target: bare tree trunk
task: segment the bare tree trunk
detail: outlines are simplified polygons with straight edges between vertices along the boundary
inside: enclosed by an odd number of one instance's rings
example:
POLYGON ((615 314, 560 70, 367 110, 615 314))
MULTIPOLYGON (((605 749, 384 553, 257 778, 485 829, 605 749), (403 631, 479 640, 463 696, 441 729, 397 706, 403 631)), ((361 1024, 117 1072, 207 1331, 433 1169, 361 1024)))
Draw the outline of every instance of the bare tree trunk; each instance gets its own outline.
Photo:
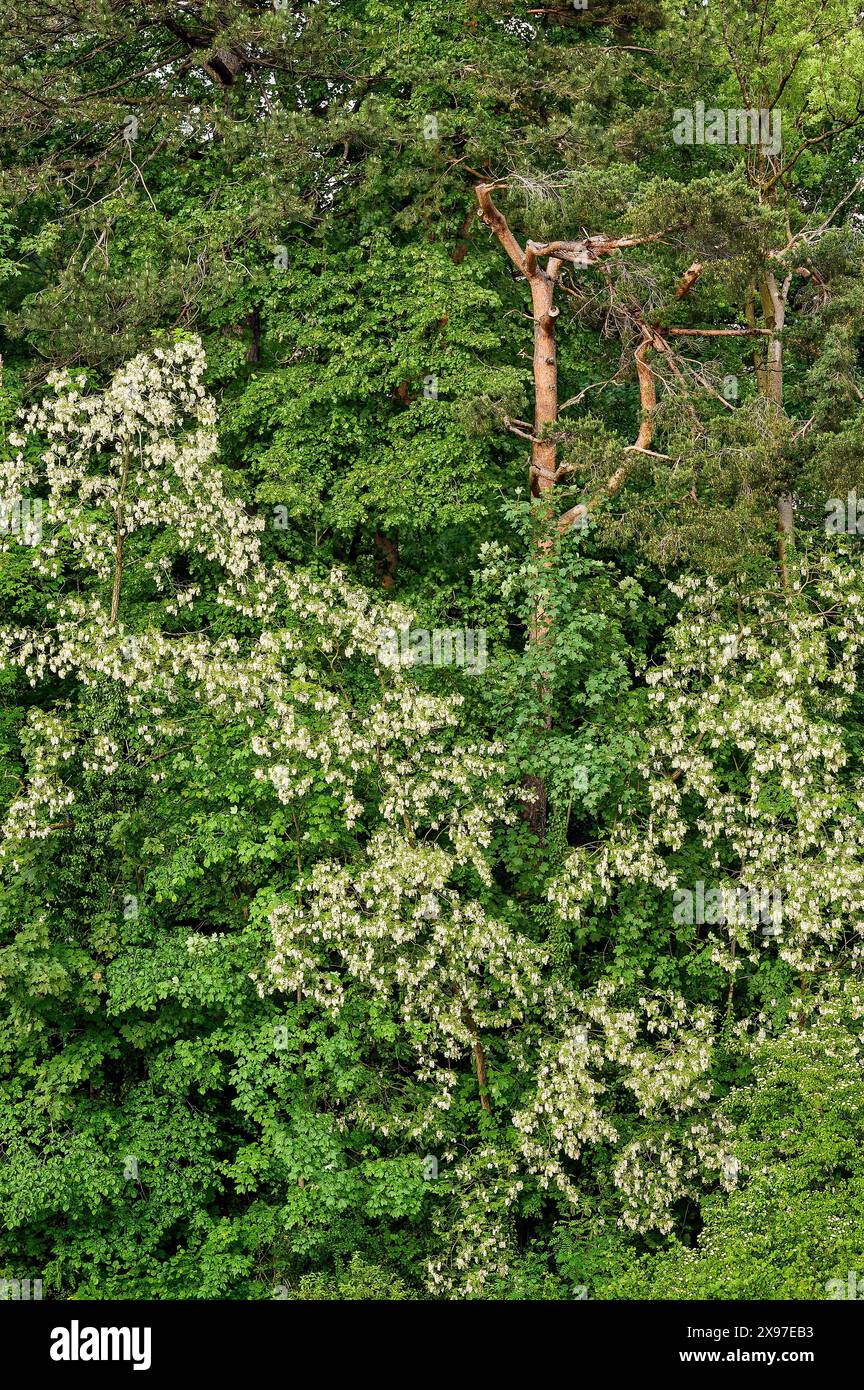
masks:
MULTIPOLYGON (((535 543, 544 569, 550 569, 554 562, 554 539, 551 527, 552 517, 551 494, 556 482, 557 446, 552 436, 558 417, 558 385, 556 321, 560 311, 554 304, 554 293, 561 261, 550 259, 545 273, 538 266, 530 281, 534 319, 534 341, 533 372, 535 388, 535 408, 530 470, 532 496, 540 499, 538 535, 535 543)), ((531 796, 525 807, 525 817, 539 843, 544 843, 548 811, 548 799, 543 778, 529 775, 523 780, 531 796)), ((550 673, 542 670, 536 689, 540 737, 552 729, 552 697, 550 673)), ((541 596, 537 596, 528 640, 535 648, 542 648, 548 642, 552 620, 541 596)))
MULTIPOLYGON (((556 327, 560 311, 553 301, 563 261, 586 267, 621 248, 659 239, 664 233, 629 238, 589 237, 579 242, 526 243, 524 251, 504 217, 492 202, 491 193, 497 185, 481 183, 475 187, 481 219, 491 230, 528 285, 532 301, 534 333, 533 372, 534 396, 533 428, 522 422, 505 421, 513 433, 530 440, 530 492, 539 503, 535 543, 541 573, 552 570, 557 535, 584 521, 588 511, 587 503, 578 503, 556 518, 553 496, 559 474, 555 433, 559 415, 556 327)), ((631 448, 638 452, 650 451, 657 394, 653 374, 646 360, 649 349, 666 350, 666 345, 655 331, 643 326, 644 340, 635 354, 643 415, 637 441, 631 448)), ((530 795, 524 815, 540 843, 544 841, 549 802, 542 778, 528 775, 523 782, 530 795)), ((553 722, 551 674, 542 667, 536 687, 539 735, 550 731, 553 722)), ((551 615, 541 596, 537 598, 530 626, 528 645, 541 652, 551 632, 551 615)), ((629 469, 622 465, 605 484, 604 495, 613 496, 624 483, 629 469)), ((695 262, 683 279, 679 297, 687 292, 703 267, 695 262)))
MULTIPOLYGON (((766 394, 764 361, 758 342, 754 342, 752 355, 757 387, 757 391, 762 395, 766 394)), ((747 324, 754 334, 756 333, 756 317, 753 286, 751 286, 747 294, 745 309, 745 315, 747 324)))
POLYGON ((783 345, 781 336, 785 323, 787 281, 782 292, 772 272, 766 272, 760 282, 759 289, 765 323, 772 333, 767 345, 766 364, 765 395, 782 407, 783 401, 783 345))
POLYGON ((244 324, 251 331, 251 339, 246 354, 246 364, 260 364, 261 356, 260 348, 262 328, 260 308, 256 307, 245 316, 244 324))
POLYGON ((381 587, 390 590, 394 588, 398 569, 399 554, 398 541, 384 534, 381 530, 376 530, 373 538, 376 551, 375 560, 376 573, 381 587))
MULTIPOLYGON (((514 264, 527 279, 532 299, 534 330, 533 374, 534 386, 534 424, 530 435, 531 447, 529 479, 532 497, 548 500, 556 482, 556 444, 551 435, 558 417, 557 349, 555 328, 559 310, 554 304, 554 293, 560 261, 552 258, 547 269, 541 268, 531 247, 523 251, 504 218, 491 201, 489 186, 481 184, 476 189, 482 219, 494 233, 514 264)), ((523 781, 528 795, 523 814, 539 842, 544 841, 548 807, 548 800, 543 779, 527 774, 523 781)), ((550 529, 551 507, 541 506, 536 542, 542 569, 553 564, 554 540, 550 529)), ((550 683, 548 673, 542 672, 536 687, 538 710, 538 735, 547 732, 552 724, 550 683)), ((529 631, 529 645, 540 646, 548 636, 550 624, 548 612, 539 597, 536 601, 529 631)))
POLYGON ((488 1075, 484 1050, 480 1041, 477 1025, 467 1005, 462 1003, 462 1020, 472 1037, 472 1054, 480 1101, 481 1108, 488 1113, 493 1113, 488 1091, 488 1075))
POLYGON ((560 311, 554 304, 554 291, 561 262, 551 257, 546 271, 536 268, 529 282, 534 314, 534 341, 533 370, 535 393, 534 431, 531 459, 532 493, 539 496, 555 487, 557 445, 548 437, 558 420, 558 384, 556 330, 556 321, 560 311))
POLYGON ((780 496, 777 503, 778 521, 778 556, 781 575, 781 580, 784 592, 788 593, 790 589, 790 579, 788 565, 788 552, 794 536, 794 521, 793 500, 791 496, 785 494, 780 496))
MULTIPOLYGON (((778 285, 775 275, 769 271, 764 274, 758 287, 766 326, 770 331, 767 347, 765 368, 762 386, 763 394, 783 409, 784 395, 782 333, 785 325, 786 303, 791 277, 787 276, 782 285, 778 285)), ((789 550, 794 538, 794 518, 793 497, 783 493, 777 500, 778 559, 784 591, 788 592, 790 585, 788 562, 789 550)))

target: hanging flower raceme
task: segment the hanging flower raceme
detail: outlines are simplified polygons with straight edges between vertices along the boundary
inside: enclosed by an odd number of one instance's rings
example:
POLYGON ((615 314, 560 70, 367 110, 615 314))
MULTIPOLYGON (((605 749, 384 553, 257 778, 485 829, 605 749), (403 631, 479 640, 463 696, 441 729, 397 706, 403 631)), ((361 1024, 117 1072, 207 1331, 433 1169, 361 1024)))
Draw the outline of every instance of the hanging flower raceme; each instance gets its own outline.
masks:
POLYGON ((609 903, 619 885, 641 882, 663 892, 672 928, 687 893, 704 907, 706 882, 695 885, 681 876, 679 851, 701 842, 705 879, 716 903, 700 920, 722 928, 710 933, 715 962, 732 972, 772 950, 797 969, 816 969, 838 948, 861 954, 864 920, 864 779, 849 766, 840 723, 857 688, 864 592, 860 567, 844 555, 822 558, 811 574, 803 572, 781 621, 768 598, 754 598, 739 620, 729 624, 727 595, 713 582, 688 581, 677 590, 685 602, 662 665, 647 674, 654 716, 640 768, 644 798, 642 812, 622 817, 601 845, 575 851, 549 895, 565 919, 576 922, 588 907, 609 903))
MULTIPOLYGON (((34 551, 34 566, 42 573, 58 576, 65 565, 78 565, 107 582, 114 573, 118 553, 137 532, 171 528, 179 548, 206 558, 222 568, 231 583, 249 581, 258 562, 257 548, 249 542, 264 526, 263 518, 253 518, 226 493, 220 472, 212 463, 218 447, 215 404, 202 383, 206 364, 201 340, 192 338, 135 358, 118 371, 104 392, 88 392, 86 373, 54 372, 48 377, 49 395, 24 413, 19 431, 9 438, 19 454, 5 465, 0 503, 7 503, 38 490, 43 499, 47 533, 34 551)), ((165 567, 136 555, 135 562, 149 567, 155 582, 165 584, 165 567)), ((177 595, 175 601, 189 602, 189 594, 177 595)))

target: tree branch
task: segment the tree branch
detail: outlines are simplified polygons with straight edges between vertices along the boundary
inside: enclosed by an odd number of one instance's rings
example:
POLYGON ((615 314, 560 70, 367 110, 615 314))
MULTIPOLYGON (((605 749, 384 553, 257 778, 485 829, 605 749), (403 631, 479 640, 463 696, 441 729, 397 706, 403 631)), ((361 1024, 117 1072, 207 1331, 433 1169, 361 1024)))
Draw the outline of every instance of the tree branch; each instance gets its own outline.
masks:
POLYGON ((771 330, 767 328, 752 327, 737 329, 707 329, 672 327, 663 328, 664 334, 675 336, 695 336, 699 337, 771 335, 771 330))
POLYGON ((493 204, 490 193, 495 188, 508 186, 504 184, 490 184, 482 183, 475 186, 475 192, 478 199, 480 219, 492 230, 511 260, 522 273, 531 278, 526 264, 525 255, 518 241, 510 229, 505 217, 493 204))
POLYGON ((675 292, 676 299, 681 299, 687 294, 702 273, 703 268, 703 263, 695 261, 688 269, 685 273, 675 292))

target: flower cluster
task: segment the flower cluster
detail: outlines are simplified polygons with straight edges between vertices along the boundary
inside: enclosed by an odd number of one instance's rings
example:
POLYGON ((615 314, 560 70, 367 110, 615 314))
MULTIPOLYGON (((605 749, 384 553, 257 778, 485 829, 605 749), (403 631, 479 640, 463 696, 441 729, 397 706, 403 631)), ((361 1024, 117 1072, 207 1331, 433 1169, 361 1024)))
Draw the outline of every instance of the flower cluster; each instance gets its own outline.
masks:
MULTIPOLYGON (((548 949, 523 931, 497 899, 492 856, 496 829, 513 815, 498 744, 460 736, 462 698, 419 689, 409 668, 382 658, 381 631, 410 624, 411 614, 376 600, 336 569, 323 579, 262 561, 258 523, 228 496, 216 461, 215 407, 204 390, 201 345, 194 341, 130 362, 101 394, 86 395, 82 378, 59 374, 47 401, 27 414, 6 485, 14 492, 42 485, 51 522, 33 563, 51 575, 89 567, 97 586, 57 598, 41 631, 24 628, 0 634, 0 663, 20 669, 32 686, 108 687, 123 699, 124 736, 91 719, 86 700, 32 715, 22 745, 28 772, 0 827, 0 857, 17 867, 27 842, 39 842, 74 815, 76 787, 87 774, 115 775, 122 765, 156 781, 165 777, 175 750, 195 762, 199 743, 214 736, 242 749, 250 781, 288 809, 297 831, 297 879, 269 908, 273 953, 256 977, 260 993, 298 992, 334 1019, 359 994, 410 1050, 404 1106, 392 1086, 378 1109, 366 1095, 354 1097, 336 1122, 453 1146, 448 1120, 466 1065, 474 1068, 478 1103, 491 1111, 486 1049, 494 1038, 507 1045, 518 1087, 508 1111, 516 1148, 453 1153, 447 1253, 429 1269, 432 1289, 472 1294, 506 1273, 513 1207, 527 1180, 576 1204, 578 1165, 587 1145, 610 1145, 619 1151, 613 1170, 627 1225, 668 1229, 670 1208, 682 1195, 730 1170, 721 1132, 703 1118, 712 1052, 710 1015, 668 994, 623 1002, 607 981, 585 996, 550 974, 548 949), (145 542, 161 527, 217 573, 215 602, 253 618, 244 637, 214 635, 194 619, 195 586, 180 594, 165 561, 145 542), (130 628, 122 597, 134 565, 148 573, 157 593, 170 593, 163 612, 190 609, 188 630, 168 632, 151 602, 146 629, 130 628), (306 801, 319 795, 341 815, 339 856, 315 862, 300 827, 306 801)), ((627 878, 674 886, 670 856, 690 832, 682 802, 683 790, 702 796, 705 843, 736 845, 744 873, 763 868, 797 814, 797 854, 846 864, 844 833, 860 835, 857 807, 839 803, 823 782, 845 755, 830 725, 827 698, 846 699, 855 677, 843 644, 853 633, 806 609, 790 619, 791 668, 766 683, 767 614, 740 635, 739 664, 716 669, 699 654, 716 626, 718 594, 694 593, 666 665, 651 679, 658 718, 644 766, 649 785, 648 826, 621 826, 592 860, 579 850, 554 895, 571 917, 588 896, 602 897, 627 878), (722 752, 731 742, 747 751, 751 773, 744 813, 740 783, 724 780, 722 752), (772 776, 807 804, 772 820, 762 790, 772 776), (807 681, 818 691, 823 725, 808 705, 807 681)), ((785 883, 784 902, 797 903, 798 926, 811 919, 785 883)))
MULTIPOLYGON (((5 464, 0 507, 37 489, 44 493, 50 533, 34 551, 33 564, 40 572, 57 576, 70 562, 90 570, 105 582, 112 578, 119 551, 136 532, 171 527, 181 548, 215 562, 234 583, 249 579, 256 555, 248 540, 265 525, 229 497, 213 460, 217 447, 215 404, 202 383, 206 365, 201 340, 193 338, 133 359, 117 373, 103 393, 87 392, 87 375, 66 370, 49 375, 50 394, 24 413, 19 431, 9 437, 19 454, 5 464)), ((176 590, 169 611, 189 603, 196 594, 176 590)), ((149 566, 156 584, 166 583, 165 565, 152 561, 149 566)))
POLYGON ((549 893, 564 918, 577 921, 587 905, 608 902, 618 884, 640 882, 665 892, 679 886, 675 853, 695 839, 702 847, 707 872, 730 890, 771 891, 783 905, 782 926, 756 938, 746 924, 732 919, 711 935, 715 962, 732 973, 772 949, 797 970, 818 969, 837 948, 860 954, 864 915, 864 779, 848 762, 839 720, 855 691, 863 636, 864 588, 860 568, 841 556, 824 557, 811 575, 803 570, 782 623, 767 598, 755 598, 730 639, 725 595, 715 583, 690 581, 679 589, 685 602, 662 665, 647 674, 655 720, 648 732, 641 767, 645 800, 644 814, 621 818, 602 845, 576 851, 549 893))
POLYGON ((616 1185, 626 1197, 624 1220, 640 1229, 669 1226, 669 1207, 712 1168, 718 1168, 722 1137, 714 1124, 694 1116, 712 1097, 709 1073, 713 1055, 713 1016, 706 1008, 689 1009, 676 995, 642 995, 634 1008, 616 1002, 614 984, 605 979, 591 995, 577 996, 563 990, 549 1000, 551 1014, 557 1014, 555 1034, 542 1040, 532 1094, 527 1104, 512 1117, 528 1167, 544 1188, 553 1183, 575 1205, 581 1198, 572 1173, 586 1145, 619 1143, 624 1122, 632 1129, 633 1119, 616 1119, 606 1094, 617 1089, 631 1092, 643 1124, 624 1149, 613 1171, 616 1185), (668 1123, 685 1114, 692 1117, 687 1125, 668 1123))

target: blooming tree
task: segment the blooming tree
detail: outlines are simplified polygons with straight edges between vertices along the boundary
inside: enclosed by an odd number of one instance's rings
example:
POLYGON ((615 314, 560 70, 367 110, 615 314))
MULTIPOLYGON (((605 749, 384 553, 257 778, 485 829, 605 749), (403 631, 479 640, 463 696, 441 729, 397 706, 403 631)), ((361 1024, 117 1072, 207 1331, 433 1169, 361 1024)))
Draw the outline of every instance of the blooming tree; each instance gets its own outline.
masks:
POLYGON ((731 974, 773 952, 797 971, 818 971, 838 950, 860 959, 864 929, 864 780, 853 764, 840 727, 858 690, 864 594, 860 568, 841 552, 803 568, 781 621, 766 596, 755 596, 730 624, 728 597, 714 581, 688 581, 677 588, 685 603, 662 664, 647 673, 653 716, 641 765, 645 812, 620 818, 600 845, 575 850, 549 895, 565 918, 577 922, 588 908, 610 904, 621 885, 642 884, 663 893, 673 930, 672 890, 691 883, 681 866, 696 834, 704 870, 733 891, 741 887, 761 897, 769 889, 779 906, 768 929, 756 934, 746 915, 728 911, 709 936, 714 961, 731 974))
MULTIPOLYGON (((587 1150, 609 1148, 622 1225, 669 1231, 674 1204, 703 1185, 730 1181, 725 1132, 707 1117, 714 1040, 712 1011, 642 984, 626 990, 609 977, 585 992, 555 970, 549 944, 516 920, 496 882, 496 833, 518 813, 518 798, 506 789, 500 743, 462 735, 462 695, 429 691, 391 654, 381 636, 411 616, 368 595, 337 569, 322 578, 264 558, 260 522, 230 497, 216 461, 215 406, 203 387, 204 355, 195 341, 133 361, 101 393, 87 394, 81 376, 55 376, 48 400, 27 413, 6 487, 17 492, 40 487, 47 493, 48 530, 32 560, 42 574, 89 571, 97 581, 84 598, 71 589, 54 598, 44 627, 8 629, 2 636, 3 661, 38 687, 115 692, 123 714, 107 721, 64 693, 30 718, 22 747, 28 770, 0 828, 0 856, 13 874, 35 848, 75 822, 78 792, 88 776, 130 776, 175 787, 232 754, 257 815, 281 807, 285 888, 261 894, 255 910, 268 925, 272 948, 253 974, 260 996, 304 1001, 324 1021, 361 1006, 399 1046, 400 1078, 339 1101, 333 1122, 344 1134, 358 1126, 400 1145, 434 1144, 442 1159, 439 1255, 429 1266, 430 1288, 445 1293, 476 1292, 506 1272, 513 1246, 513 1207, 528 1185, 580 1211, 580 1165, 587 1150), (127 618, 126 593, 142 582, 164 597, 161 619, 142 628, 127 618), (479 1140, 469 1153, 458 1142, 453 1117, 471 1071, 479 1140), (183 587, 172 576, 172 550, 158 548, 162 531, 202 565, 200 579, 183 587), (211 632, 204 600, 246 619, 245 637, 211 632), (325 807, 329 853, 316 848, 325 807)), ((643 872, 664 885, 675 880, 662 855, 685 834, 673 778, 654 795, 650 836, 615 836, 598 861, 578 854, 555 893, 562 912, 575 912, 593 882, 610 893, 615 874, 643 872)), ((679 673, 668 677, 678 739, 688 746, 689 732, 679 673)), ((691 782, 709 787, 708 751, 686 766, 691 782)), ((658 731, 653 757, 677 755, 678 745, 658 731)), ((195 960, 215 947, 193 933, 186 944, 195 960)), ((767 742, 780 712, 762 715, 752 713, 767 742)), ((820 652, 841 688, 844 680, 814 636, 811 660, 820 652)), ((716 819, 717 835, 735 819, 731 802, 716 819)))

